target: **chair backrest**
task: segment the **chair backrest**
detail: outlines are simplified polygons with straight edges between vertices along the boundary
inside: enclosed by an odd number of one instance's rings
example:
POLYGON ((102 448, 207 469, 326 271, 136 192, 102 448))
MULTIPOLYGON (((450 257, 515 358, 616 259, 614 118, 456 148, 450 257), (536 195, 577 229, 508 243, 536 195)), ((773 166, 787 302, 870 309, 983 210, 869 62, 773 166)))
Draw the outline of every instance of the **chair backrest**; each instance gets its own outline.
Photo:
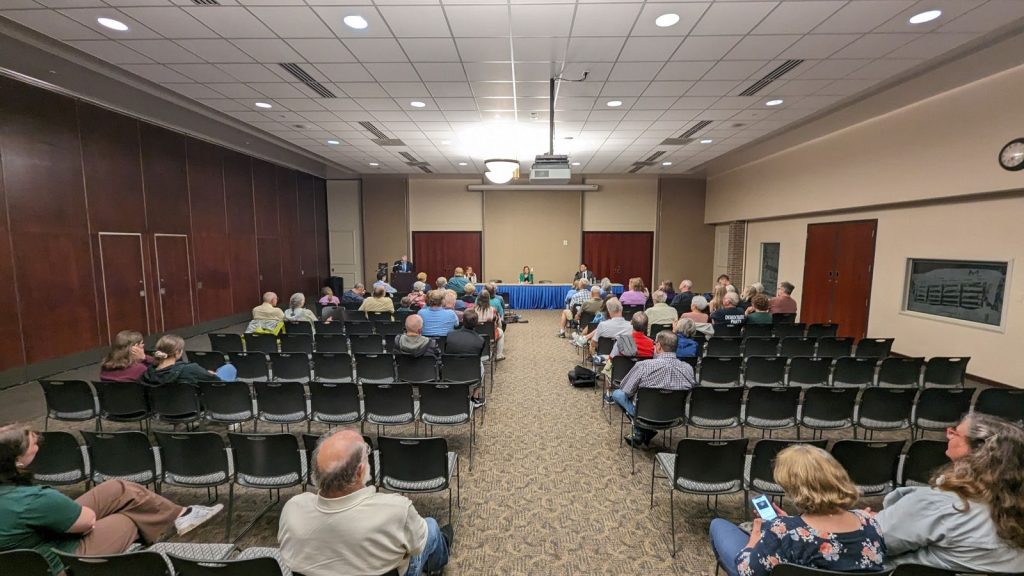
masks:
POLYGON ((309 383, 311 414, 314 418, 319 414, 325 415, 360 414, 361 410, 358 386, 353 382, 327 382, 316 380, 309 383))
POLYGON ((834 369, 832 375, 832 386, 852 386, 861 387, 871 385, 874 381, 877 358, 873 357, 839 357, 834 360, 834 369))
POLYGON ((219 420, 221 415, 234 415, 252 412, 252 395, 248 384, 244 382, 232 382, 212 381, 198 383, 202 404, 206 410, 206 416, 214 420, 219 420))
POLYGON ((158 480, 154 453, 148 437, 145 433, 138 431, 106 432, 96 432, 80 431, 88 448, 93 479, 99 480, 103 477, 125 478, 143 485, 158 480))
POLYGON ((819 358, 808 356, 797 356, 789 359, 789 367, 788 384, 802 386, 818 386, 828 384, 831 365, 831 359, 825 358, 819 358))
POLYGON ((796 356, 808 357, 815 356, 816 338, 795 336, 782 337, 780 343, 780 355, 786 357, 798 357, 796 356))
POLYGON ((711 340, 718 338, 742 338, 742 325, 722 324, 716 324, 714 327, 714 333, 711 340))
POLYGON ((614 346, 616 341, 614 338, 604 337, 599 337, 597 343, 597 348, 596 353, 600 355, 606 355, 610 354, 614 346))
POLYGON ((653 339, 656 335, 662 331, 672 331, 673 329, 672 324, 652 324, 649 326, 648 333, 649 337, 653 339))
MULTIPOLYGON (((313 337, 312 333, 284 333, 280 337, 281 352, 290 353, 309 353, 313 352, 313 337)), ((303 324, 310 324, 307 322, 300 322, 303 324)))
POLYGON ((270 359, 273 379, 306 381, 311 378, 309 356, 304 352, 283 352, 279 353, 272 353, 268 355, 270 359))
POLYGON ((954 425, 969 411, 975 388, 927 388, 919 391, 914 416, 916 426, 932 429, 939 429, 954 425))
POLYGON ((9 572, 11 575, 22 576, 51 576, 49 564, 45 558, 37 551, 30 549, 20 549, 0 552, 0 566, 4 567, 5 574, 9 572))
POLYGON ((94 382, 93 385, 96 390, 102 416, 107 419, 114 420, 123 419, 136 420, 148 418, 149 408, 144 386, 138 382, 94 382))
POLYGON ((354 355, 356 367, 357 376, 360 382, 377 381, 393 382, 395 379, 395 366, 394 355, 381 353, 373 354, 362 354, 358 353, 354 355))
POLYGON ((686 411, 686 403, 689 391, 646 388, 640 387, 637 392, 636 405, 636 422, 640 425, 648 424, 662 427, 671 425, 681 426, 685 423, 686 411))
POLYGON ((889 356, 891 352, 891 348, 894 342, 894 338, 863 338, 857 344, 855 351, 855 356, 860 357, 866 357, 885 358, 889 356))
POLYGON ((404 382, 411 382, 415 383, 426 382, 434 382, 438 380, 436 361, 434 357, 426 354, 419 357, 407 354, 396 354, 397 374, 397 380, 404 382))
POLYGON ((209 333, 207 334, 212 350, 224 353, 235 352, 243 352, 244 348, 242 336, 238 334, 224 333, 209 333))
POLYGON ((895 484, 900 455, 905 445, 905 441, 898 441, 882 442, 859 440, 839 440, 833 444, 830 452, 848 473, 855 485, 876 487, 888 484, 895 484))
POLYGON ((788 324, 795 323, 797 315, 796 313, 772 313, 772 320, 773 324, 788 324))
POLYGON ((618 356, 612 360, 612 382, 616 385, 622 381, 633 367, 638 361, 636 358, 623 356, 618 356))
POLYGON ((313 323, 305 320, 299 321, 285 321, 285 334, 294 335, 309 335, 313 334, 313 323))
POLYGON ((314 330, 316 335, 325 334, 331 334, 340 335, 345 333, 344 326, 344 322, 340 320, 333 320, 330 322, 318 322, 314 323, 314 330))
POLYGON ((744 338, 767 338, 773 336, 773 326, 770 324, 747 324, 743 327, 742 334, 744 338))
POLYGON ((781 357, 769 356, 762 357, 758 356, 754 356, 746 358, 743 374, 744 385, 749 387, 756 386, 779 386, 785 384, 785 377, 786 359, 781 357))
POLYGON ((643 305, 623 305, 623 319, 631 320, 632 316, 637 312, 641 312, 645 309, 643 305))
POLYGON ((719 386, 739 386, 743 359, 739 357, 719 357, 709 356, 702 359, 700 366, 699 377, 699 382, 701 386, 706 386, 710 385, 719 386))
POLYGON ((260 414, 272 414, 276 415, 306 413, 307 409, 304 386, 301 382, 293 381, 274 381, 270 382, 254 382, 255 397, 260 414))
POLYGON ((699 426, 707 427, 703 422, 713 422, 720 423, 727 428, 739 424, 741 412, 744 389, 739 387, 713 387, 701 385, 690 391, 688 408, 687 412, 690 423, 699 426))
POLYGON ((176 476, 192 477, 209 476, 212 484, 229 481, 228 454, 221 436, 213 432, 165 432, 155 431, 154 435, 160 450, 163 480, 173 484, 176 476))
POLYGON ((113 574, 121 574, 135 576, 170 576, 170 569, 167 563, 159 553, 146 551, 122 554, 101 556, 78 556, 60 551, 55 549, 54 551, 60 558, 65 567, 66 576, 109 576, 113 574))
POLYGON ((928 359, 925 368, 923 381, 923 385, 954 386, 964 386, 966 375, 967 366, 971 357, 933 357, 928 359))
POLYGON ((228 436, 236 477, 240 483, 251 484, 246 480, 252 478, 278 478, 295 479, 294 483, 285 481, 280 484, 295 485, 303 480, 298 442, 295 436, 288 434, 246 434, 229 432, 228 436))
POLYGON ((407 415, 414 415, 414 394, 413 385, 406 383, 361 383, 364 396, 365 413, 380 417, 407 415))
POLYGON ((708 340, 705 351, 705 355, 709 357, 738 357, 742 356, 742 339, 738 337, 718 337, 716 328, 716 336, 708 340))
POLYGON ((773 335, 781 340, 782 338, 791 337, 800 337, 804 336, 806 329, 805 324, 792 322, 786 323, 781 323, 775 322, 773 325, 773 335))
MULTIPOLYGON (((744 346, 743 355, 747 357, 758 356, 778 356, 779 338, 769 336, 763 337, 746 337, 743 342, 744 346)), ((759 325, 750 325, 753 326, 771 326, 764 324, 759 325)))
POLYGON ((444 354, 442 357, 441 374, 442 380, 452 382, 475 382, 481 380, 481 371, 480 356, 471 354, 467 355, 444 354))
POLYGON ((421 414, 433 416, 444 416, 469 415, 470 411, 469 407, 470 389, 472 382, 444 382, 442 383, 423 383, 418 386, 420 398, 420 410, 421 414))
MULTIPOLYGON (((860 405, 857 414, 859 424, 866 428, 872 429, 874 423, 882 424, 881 428, 885 423, 904 422, 909 423, 916 393, 913 389, 897 388, 867 387, 861 392, 860 405)), ((891 425, 885 427, 891 429, 891 425)))
POLYGON ((90 419, 96 417, 96 402, 93 391, 88 382, 81 380, 38 380, 43 391, 47 409, 51 417, 55 417, 58 413, 65 414, 76 414, 75 420, 90 419))
POLYGON ((86 480, 88 472, 85 465, 81 447, 73 434, 62 431, 39 432, 41 440, 38 445, 38 451, 30 466, 36 481, 41 484, 54 485, 74 484, 86 480))
POLYGON ((1018 389, 989 388, 981 390, 975 401, 974 411, 1000 417, 1012 422, 1024 424, 1024 390, 1018 389))
POLYGON ((758 483, 778 484, 774 478, 774 461, 778 453, 787 447, 794 444, 808 444, 823 449, 827 446, 828 439, 810 440, 761 439, 754 445, 748 479, 753 490, 758 488, 758 483))
POLYGON ((404 482, 419 482, 443 478, 444 482, 433 487, 434 490, 446 489, 448 484, 448 450, 447 441, 443 438, 404 438, 380 436, 378 442, 381 483, 388 479, 404 482))
POLYGON ((912 442, 909 447, 900 467, 898 481, 901 486, 914 485, 925 485, 929 483, 935 472, 949 463, 949 458, 946 454, 948 443, 943 440, 921 439, 912 442))
POLYGON ((349 349, 348 339, 344 334, 338 333, 323 333, 319 332, 314 336, 315 348, 316 352, 348 353, 349 349))
POLYGON ((374 334, 374 323, 367 320, 363 321, 350 321, 346 320, 344 324, 345 328, 345 333, 349 335, 367 335, 374 334))
POLYGON ((380 322, 376 323, 376 329, 377 333, 387 338, 391 338, 404 332, 404 324, 400 322, 393 322, 389 321, 387 322, 380 322))
POLYGON ((268 557, 251 558, 240 560, 200 560, 183 558, 172 554, 167 555, 178 576, 281 576, 282 570, 276 559, 268 557))
POLYGON ((215 371, 228 362, 224 353, 219 351, 202 351, 190 350, 186 352, 187 360, 195 363, 205 369, 215 371))
POLYGON ((801 389, 794 387, 777 387, 757 386, 748 389, 745 416, 745 422, 761 428, 763 422, 776 422, 784 420, 791 420, 795 424, 800 397, 801 389))
MULTIPOLYGON (((354 354, 379 354, 385 352, 385 342, 382 336, 376 335, 370 335, 348 334, 350 352, 354 354)), ((393 343, 393 337, 387 341, 393 343)))
POLYGON ((312 356, 314 374, 317 380, 329 380, 354 382, 354 371, 352 357, 347 353, 321 352, 315 352, 312 356))
POLYGON ((816 355, 820 357, 824 357, 833 358, 851 356, 855 340, 851 337, 843 337, 828 336, 818 338, 817 342, 816 355))
POLYGON ((811 323, 807 328, 806 335, 811 338, 833 337, 837 334, 839 326, 838 324, 830 323, 811 323))
POLYGON ((899 386, 916 387, 920 385, 921 371, 924 364, 924 358, 916 357, 887 357, 882 360, 877 379, 877 386, 899 386))
POLYGON ((237 370, 237 378, 248 380, 265 379, 269 378, 268 360, 266 354, 259 352, 249 352, 243 353, 233 352, 228 354, 229 359, 231 363, 237 370))
POLYGON ((842 388, 819 386, 812 386, 804 391, 803 403, 801 413, 801 422, 806 426, 816 421, 833 422, 848 421, 852 424, 854 408, 858 393, 858 388, 842 388))
POLYGON ((244 338, 247 352, 258 352, 269 353, 278 351, 278 335, 270 334, 247 333, 244 338))
POLYGON ((747 438, 724 440, 711 440, 692 438, 684 438, 677 443, 674 479, 684 478, 692 481, 710 484, 737 482, 742 486, 746 451, 749 442, 747 438))
POLYGON ((202 412, 198 388, 190 384, 175 383, 149 387, 146 388, 149 404, 153 415, 159 418, 170 420, 190 420, 197 419, 201 416, 202 412))

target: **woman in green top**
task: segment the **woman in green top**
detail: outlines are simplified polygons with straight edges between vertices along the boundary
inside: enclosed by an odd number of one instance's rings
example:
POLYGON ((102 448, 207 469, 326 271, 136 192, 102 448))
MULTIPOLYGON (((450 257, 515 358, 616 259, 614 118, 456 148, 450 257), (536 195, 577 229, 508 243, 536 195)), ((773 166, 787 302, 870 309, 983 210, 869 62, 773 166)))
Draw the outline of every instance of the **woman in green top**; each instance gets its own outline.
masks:
POLYGON ((772 316, 769 311, 770 301, 766 295, 762 294, 757 294, 752 298, 751 307, 752 311, 748 310, 746 321, 747 324, 772 324, 772 316))
POLYGON ((529 266, 524 266, 522 271, 519 276, 519 282, 522 284, 534 284, 534 276, 529 266))
POLYGON ((182 535, 208 520, 221 510, 223 505, 182 507, 136 484, 119 480, 106 480, 74 501, 52 487, 34 485, 30 466, 39 450, 39 437, 27 427, 22 425, 0 426, 0 552, 19 549, 31 549, 40 553, 49 563, 53 574, 58 574, 64 569, 54 550, 77 555, 105 555, 122 553, 140 537, 147 545, 156 541, 173 526, 182 535))

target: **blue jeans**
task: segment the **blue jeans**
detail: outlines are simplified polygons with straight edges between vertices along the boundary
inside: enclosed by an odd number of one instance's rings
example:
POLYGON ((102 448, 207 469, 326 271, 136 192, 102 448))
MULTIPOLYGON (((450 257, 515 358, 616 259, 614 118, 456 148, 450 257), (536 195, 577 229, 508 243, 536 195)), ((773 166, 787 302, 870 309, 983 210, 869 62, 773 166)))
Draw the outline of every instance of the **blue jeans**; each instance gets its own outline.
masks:
POLYGON ((425 568, 429 572, 440 571, 449 561, 449 551, 435 519, 429 517, 425 519, 428 531, 426 545, 420 554, 411 557, 405 576, 421 576, 425 568))
POLYGON ((237 368, 230 364, 225 364, 219 368, 215 372, 218 377, 221 381, 225 381, 232 382, 236 380, 237 374, 237 368))
MULTIPOLYGON (((621 389, 617 389, 612 392, 611 397, 613 401, 617 404, 631 417, 635 415, 635 406, 621 389)), ((643 442, 648 443, 656 435, 656 431, 640 428, 633 426, 633 435, 643 442)))
POLYGON ((714 518, 710 525, 710 536, 711 544, 720 565, 729 576, 738 576, 736 557, 746 546, 750 536, 733 523, 721 518, 714 518))

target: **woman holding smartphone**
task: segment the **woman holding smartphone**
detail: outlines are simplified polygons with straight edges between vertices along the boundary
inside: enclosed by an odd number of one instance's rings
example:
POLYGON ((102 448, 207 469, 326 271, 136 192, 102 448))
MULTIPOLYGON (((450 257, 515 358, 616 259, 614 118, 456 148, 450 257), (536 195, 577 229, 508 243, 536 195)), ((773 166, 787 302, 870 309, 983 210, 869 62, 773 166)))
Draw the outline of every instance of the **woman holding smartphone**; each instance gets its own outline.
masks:
POLYGON ((730 576, 765 576, 778 564, 787 563, 835 571, 867 573, 882 571, 886 549, 877 524, 869 512, 851 508, 860 496, 847 471, 826 451, 808 444, 795 444, 780 451, 775 460, 774 478, 802 514, 789 517, 780 507, 758 508, 761 517, 755 519, 749 535, 734 524, 721 518, 713 519, 710 528, 711 541, 719 563, 730 576))

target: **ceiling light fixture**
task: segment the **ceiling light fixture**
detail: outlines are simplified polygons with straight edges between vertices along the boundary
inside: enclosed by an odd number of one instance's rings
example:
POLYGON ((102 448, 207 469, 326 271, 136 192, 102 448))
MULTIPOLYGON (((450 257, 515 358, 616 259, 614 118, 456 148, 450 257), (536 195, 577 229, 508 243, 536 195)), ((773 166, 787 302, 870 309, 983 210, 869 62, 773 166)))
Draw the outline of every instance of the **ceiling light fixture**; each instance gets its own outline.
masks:
POLYGON ((672 162, 670 161, 664 161, 666 162, 661 162, 662 166, 671 166, 672 164, 672 162))
POLYGON ((612 100, 607 102, 607 106, 610 107, 618 107, 622 105, 622 101, 616 100, 612 100))
POLYGON ((709 144, 713 142, 713 140, 711 139, 704 139, 700 140, 701 145, 702 144, 709 144))
POLYGON ((379 166, 379 163, 375 162, 370 162, 369 165, 374 167, 379 166))
POLYGON ((259 108, 265 109, 269 109, 273 107, 270 103, 262 102, 256 102, 254 105, 259 108))
POLYGON ((449 140, 442 140, 441 143, 443 145, 450 145, 451 143, 451 141, 449 140))
POLYGON ((774 100, 770 100, 765 103, 766 106, 777 106, 783 104, 784 100, 780 99, 772 99, 774 100))
POLYGON ((908 22, 915 25, 929 22, 939 18, 942 14, 942 10, 931 10, 919 13, 909 18, 908 22))
POLYGON ((362 16, 356 15, 350 15, 343 18, 344 23, 351 28, 355 29, 360 30, 364 29, 368 27, 368 23, 362 16))
POLYGON ((579 166, 582 164, 579 162, 572 162, 571 165, 574 166, 579 166))
POLYGON ((487 159, 484 163, 488 171, 484 175, 489 182, 496 184, 504 184, 509 182, 515 178, 518 174, 520 165, 518 161, 513 159, 487 159))
POLYGON ((330 139, 332 140, 327 140, 327 144, 330 145, 338 145, 341 143, 337 140, 336 140, 330 139))
POLYGON ((117 31, 128 31, 128 26, 121 22, 110 18, 101 17, 97 18, 97 22, 101 25, 107 28, 117 31))
POLYGON ((466 162, 459 162, 458 165, 461 166, 466 166, 469 164, 466 162))
POLYGON ((413 107, 418 108, 422 108, 426 106, 427 105, 423 102, 419 101, 413 101, 409 104, 413 107))
POLYGON ((659 27, 670 27, 678 23, 680 19, 679 15, 674 13, 667 13, 656 17, 655 24, 659 27))

